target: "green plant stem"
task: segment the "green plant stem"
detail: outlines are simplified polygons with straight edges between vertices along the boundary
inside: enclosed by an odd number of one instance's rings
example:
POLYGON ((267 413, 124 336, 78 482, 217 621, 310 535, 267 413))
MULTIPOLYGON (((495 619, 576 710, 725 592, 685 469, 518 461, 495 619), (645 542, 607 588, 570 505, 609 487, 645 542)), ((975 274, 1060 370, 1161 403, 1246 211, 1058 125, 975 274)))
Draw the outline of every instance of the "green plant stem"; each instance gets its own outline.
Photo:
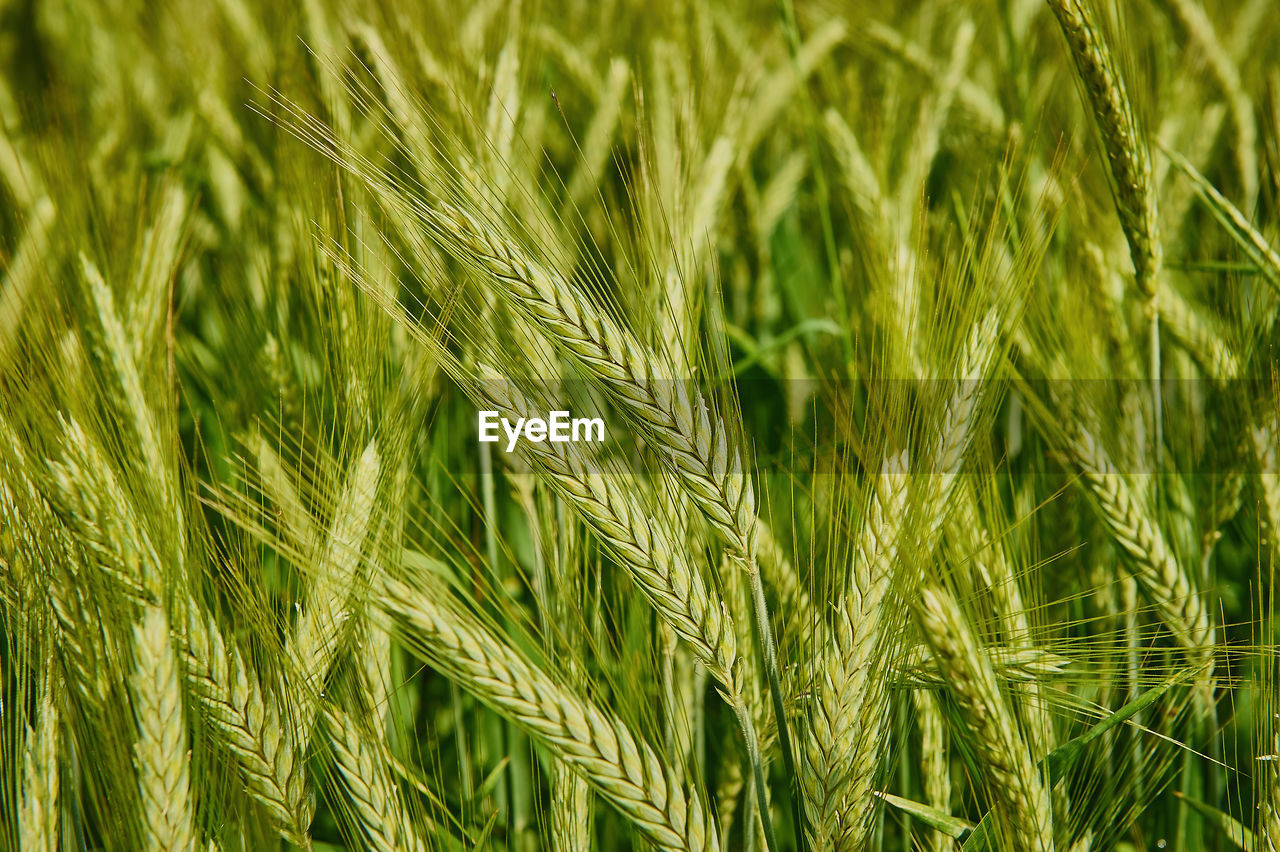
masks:
MULTIPOLYGON (((762 755, 759 748, 759 742, 749 708, 740 697, 734 704, 733 708, 743 732, 748 761, 753 777, 758 810, 765 837, 766 848, 771 852, 780 852, 768 808, 767 783, 765 776, 762 755)), ((747 808, 744 817, 749 824, 752 819, 752 808, 747 808)))
POLYGON ((799 848, 804 848, 803 806, 799 799, 799 781, 785 711, 776 644, 771 625, 759 568, 753 561, 749 567, 753 606, 757 630, 757 637, 768 682, 784 765, 788 778, 788 790, 792 803, 794 827, 799 848))

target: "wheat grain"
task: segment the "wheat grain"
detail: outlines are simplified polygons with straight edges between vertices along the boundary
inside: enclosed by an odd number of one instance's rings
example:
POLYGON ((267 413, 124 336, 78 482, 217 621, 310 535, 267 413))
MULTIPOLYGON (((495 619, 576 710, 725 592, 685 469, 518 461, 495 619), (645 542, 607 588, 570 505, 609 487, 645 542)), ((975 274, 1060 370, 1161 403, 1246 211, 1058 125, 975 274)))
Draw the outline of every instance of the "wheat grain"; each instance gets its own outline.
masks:
POLYGON ((421 852, 426 848, 411 820, 394 782, 381 739, 375 735, 366 735, 351 716, 331 704, 327 704, 321 709, 320 718, 327 733, 341 784, 368 845, 377 852, 421 852))

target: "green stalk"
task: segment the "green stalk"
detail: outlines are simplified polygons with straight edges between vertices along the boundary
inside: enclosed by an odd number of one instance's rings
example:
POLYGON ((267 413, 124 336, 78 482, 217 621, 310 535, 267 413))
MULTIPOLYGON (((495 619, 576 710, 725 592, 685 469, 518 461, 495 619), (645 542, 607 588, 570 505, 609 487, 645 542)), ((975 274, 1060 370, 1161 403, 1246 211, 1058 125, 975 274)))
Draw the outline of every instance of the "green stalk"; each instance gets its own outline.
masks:
MULTIPOLYGON (((788 777, 788 787, 792 803, 794 828, 798 848, 804 848, 803 804, 800 800, 798 776, 786 717, 778 664, 776 644, 771 626, 760 573, 753 560, 748 566, 756 625, 756 635, 768 681, 784 764, 788 777)), ((770 830, 766 813, 766 831, 770 830)))

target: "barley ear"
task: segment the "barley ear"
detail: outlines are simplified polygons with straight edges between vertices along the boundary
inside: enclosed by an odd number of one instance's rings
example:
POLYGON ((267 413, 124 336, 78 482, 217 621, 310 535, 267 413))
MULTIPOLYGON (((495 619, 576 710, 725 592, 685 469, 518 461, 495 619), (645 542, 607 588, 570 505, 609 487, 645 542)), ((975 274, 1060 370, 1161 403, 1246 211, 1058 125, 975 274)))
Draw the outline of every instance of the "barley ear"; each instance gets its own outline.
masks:
POLYGON ((33 852, 57 852, 60 848, 60 782, 59 711, 52 692, 52 682, 47 676, 42 686, 38 720, 35 727, 27 726, 22 756, 21 800, 19 806, 18 832, 19 848, 33 852))
POLYGON ((189 756, 178 664, 171 642, 168 619, 160 607, 149 607, 134 630, 135 665, 132 684, 137 732, 136 753, 142 835, 146 850, 188 852, 193 848, 193 810, 190 799, 189 756))
POLYGON ((1054 849, 1051 802, 1047 788, 1000 690, 988 658, 982 654, 962 611, 950 592, 937 585, 923 588, 915 607, 923 632, 927 636, 959 709, 968 721, 972 744, 989 773, 991 792, 1006 809, 1008 819, 1029 849, 1050 852, 1054 849))

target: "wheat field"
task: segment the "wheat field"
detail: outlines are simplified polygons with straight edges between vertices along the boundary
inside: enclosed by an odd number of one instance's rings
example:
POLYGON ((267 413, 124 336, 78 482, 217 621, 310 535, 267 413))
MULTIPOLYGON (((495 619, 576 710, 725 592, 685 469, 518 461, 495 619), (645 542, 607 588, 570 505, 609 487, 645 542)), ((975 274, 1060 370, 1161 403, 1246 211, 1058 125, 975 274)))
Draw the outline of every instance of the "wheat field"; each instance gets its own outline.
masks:
POLYGON ((1280 852, 1280 736, 1275 569, 1280 552, 1280 63, 1280 8, 1271 0, 650 0, 307 0, 295 5, 226 0, 0 0, 0 850, 557 850, 1060 852, 1175 850, 1280 852))

